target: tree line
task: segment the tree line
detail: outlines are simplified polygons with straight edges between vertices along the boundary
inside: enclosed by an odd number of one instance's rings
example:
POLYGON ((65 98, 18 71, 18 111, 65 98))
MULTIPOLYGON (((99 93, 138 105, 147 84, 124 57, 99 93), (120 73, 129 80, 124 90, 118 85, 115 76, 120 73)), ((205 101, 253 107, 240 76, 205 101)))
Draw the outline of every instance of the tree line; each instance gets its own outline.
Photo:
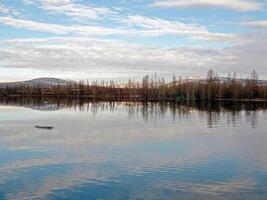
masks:
POLYGON ((84 98, 94 100, 108 100, 131 101, 192 101, 199 100, 203 101, 224 100, 267 100, 267 82, 258 79, 258 75, 254 70, 251 74, 249 78, 243 79, 239 79, 236 74, 223 78, 219 77, 213 70, 209 70, 205 79, 192 79, 173 76, 172 81, 167 81, 163 78, 158 78, 156 74, 150 76, 146 75, 141 81, 136 81, 130 80, 126 83, 122 84, 115 83, 114 81, 95 81, 91 82, 87 81, 80 81, 65 85, 42 85, 32 86, 20 84, 12 87, 8 86, 0 88, 0 96, 5 97, 13 96, 20 97, 33 97, 37 96, 48 97, 77 98, 84 98))

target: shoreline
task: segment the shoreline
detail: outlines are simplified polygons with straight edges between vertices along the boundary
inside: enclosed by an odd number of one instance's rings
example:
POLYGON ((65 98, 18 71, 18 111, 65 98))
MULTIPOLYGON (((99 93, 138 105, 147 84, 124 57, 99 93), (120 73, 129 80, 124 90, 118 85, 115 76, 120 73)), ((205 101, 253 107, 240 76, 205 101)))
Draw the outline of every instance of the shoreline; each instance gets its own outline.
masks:
POLYGON ((122 97, 112 97, 108 98, 104 97, 95 98, 90 96, 79 96, 73 95, 71 96, 61 95, 14 95, 0 95, 0 99, 7 99, 11 98, 20 99, 22 98, 27 99, 55 99, 74 99, 78 100, 78 99, 82 100, 99 101, 119 101, 124 102, 122 101, 129 102, 188 102, 186 101, 193 102, 242 102, 267 102, 267 99, 210 99, 212 100, 204 99, 188 99, 184 98, 182 99, 178 97, 174 99, 172 98, 151 99, 149 98, 145 99, 140 97, 132 97, 128 98, 122 97))

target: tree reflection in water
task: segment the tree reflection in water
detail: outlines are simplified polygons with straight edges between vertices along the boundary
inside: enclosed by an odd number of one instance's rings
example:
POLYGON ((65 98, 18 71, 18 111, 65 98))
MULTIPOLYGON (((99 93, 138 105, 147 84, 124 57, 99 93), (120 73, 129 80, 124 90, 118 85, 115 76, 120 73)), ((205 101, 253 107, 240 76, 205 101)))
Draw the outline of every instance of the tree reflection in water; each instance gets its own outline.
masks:
POLYGON ((188 117, 192 113, 197 112, 200 118, 206 116, 207 124, 209 128, 216 128, 221 117, 221 115, 227 115, 227 125, 236 126, 237 121, 241 119, 243 115, 247 123, 251 124, 251 128, 255 128, 257 125, 257 119, 258 111, 266 112, 267 108, 267 102, 257 102, 223 101, 201 102, 197 101, 177 102, 118 102, 90 101, 83 99, 48 98, 0 98, 0 104, 5 105, 23 107, 41 111, 54 111, 62 109, 72 109, 83 112, 90 112, 95 116, 97 113, 105 111, 113 112, 117 110, 119 106, 123 106, 123 108, 127 113, 129 118, 137 117, 141 116, 145 123, 151 120, 156 121, 163 118, 168 111, 171 114, 174 122, 182 117, 184 118, 188 117))

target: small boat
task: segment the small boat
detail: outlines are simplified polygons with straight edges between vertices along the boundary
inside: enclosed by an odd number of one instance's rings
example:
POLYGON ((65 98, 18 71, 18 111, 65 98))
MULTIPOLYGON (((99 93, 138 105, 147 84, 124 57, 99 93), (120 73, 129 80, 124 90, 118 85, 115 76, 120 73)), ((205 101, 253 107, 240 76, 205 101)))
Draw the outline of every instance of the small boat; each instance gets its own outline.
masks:
POLYGON ((54 128, 53 126, 40 126, 36 125, 35 128, 40 129, 45 129, 50 130, 54 128))

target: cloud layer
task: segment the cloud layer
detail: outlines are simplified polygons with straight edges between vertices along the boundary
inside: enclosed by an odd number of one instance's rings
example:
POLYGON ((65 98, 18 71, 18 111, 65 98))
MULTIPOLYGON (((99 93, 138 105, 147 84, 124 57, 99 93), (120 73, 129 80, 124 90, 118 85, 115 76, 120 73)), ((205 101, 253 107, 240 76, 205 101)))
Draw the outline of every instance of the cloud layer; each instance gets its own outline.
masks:
POLYGON ((257 11, 263 9, 264 5, 261 3, 255 1, 241 0, 159 0, 152 4, 153 6, 162 7, 178 7, 176 8, 183 7, 202 8, 217 8, 228 9, 238 11, 244 11, 242 12, 249 11, 257 11))
POLYGON ((36 71, 60 76, 63 70, 73 75, 68 78, 81 79, 121 79, 136 78, 156 72, 164 76, 173 74, 205 76, 206 72, 210 67, 224 75, 235 71, 243 76, 254 69, 260 73, 262 78, 267 78, 266 59, 266 31, 267 23, 263 12, 258 19, 255 13, 264 11, 266 1, 246 0, 218 0, 214 1, 200 0, 165 0, 137 1, 114 3, 98 3, 92 4, 87 1, 77 0, 21 0, 19 8, 4 0, 0 4, 0 25, 4 35, 0 39, 0 67, 1 73, 0 78, 4 76, 9 77, 18 69, 21 73, 34 75, 36 71), (214 9, 206 13, 193 12, 189 8, 217 8, 228 11, 220 11, 219 15, 227 15, 226 21, 220 21, 214 9), (181 15, 171 9, 159 9, 159 7, 172 8, 183 8, 181 15), (237 18, 236 22, 229 22, 230 16, 237 18), (249 11, 253 11, 253 15, 249 15, 249 11), (29 13, 24 12, 29 9, 29 13))
POLYGON ((237 72, 241 75, 248 74, 252 69, 256 69, 261 75, 261 77, 267 78, 267 72, 266 68, 267 64, 265 57, 267 43, 262 41, 265 35, 260 38, 250 35, 250 39, 241 45, 228 48, 172 48, 150 47, 139 45, 135 45, 124 42, 119 42, 114 40, 110 40, 83 38, 55 38, 37 39, 15 40, 9 40, 1 41, 0 44, 5 47, 0 50, 0 68, 34 69, 45 70, 51 72, 58 70, 69 72, 73 72, 84 73, 83 77, 91 79, 108 78, 122 79, 135 78, 139 79, 146 74, 152 74, 156 72, 161 75, 165 76, 174 73, 184 75, 200 75, 204 76, 210 67, 226 76, 228 72, 237 72))
POLYGON ((71 17, 85 19, 98 19, 107 15, 115 14, 115 11, 109 8, 105 7, 94 7, 85 5, 78 3, 76 3, 72 0, 25 0, 23 1, 27 4, 37 4, 40 8, 45 10, 53 14, 62 14, 71 17))
POLYGON ((47 23, 40 22, 28 20, 19 19, 11 17, 0 17, 0 23, 13 27, 18 28, 34 31, 45 32, 61 35, 72 34, 86 36, 94 36, 113 35, 117 35, 131 37, 155 37, 169 35, 179 36, 202 40, 227 41, 232 41, 236 39, 236 37, 234 34, 226 33, 216 33, 208 31, 205 27, 194 24, 187 24, 177 21, 170 21, 157 18, 153 18, 141 16, 128 16, 127 18, 119 21, 121 23, 128 26, 126 27, 122 27, 110 28, 102 26, 92 25, 93 26, 83 25, 63 25, 47 23))
POLYGON ((0 17, 0 23, 17 28, 35 31, 51 33, 61 35, 71 34, 82 35, 88 35, 86 36, 95 35, 109 35, 120 34, 124 34, 127 32, 124 30, 109 28, 101 26, 92 26, 70 25, 70 26, 55 24, 39 22, 28 20, 18 19, 10 17, 0 17))
POLYGON ((258 20, 254 21, 248 21, 242 22, 242 25, 254 27, 259 28, 267 28, 267 20, 258 20))

